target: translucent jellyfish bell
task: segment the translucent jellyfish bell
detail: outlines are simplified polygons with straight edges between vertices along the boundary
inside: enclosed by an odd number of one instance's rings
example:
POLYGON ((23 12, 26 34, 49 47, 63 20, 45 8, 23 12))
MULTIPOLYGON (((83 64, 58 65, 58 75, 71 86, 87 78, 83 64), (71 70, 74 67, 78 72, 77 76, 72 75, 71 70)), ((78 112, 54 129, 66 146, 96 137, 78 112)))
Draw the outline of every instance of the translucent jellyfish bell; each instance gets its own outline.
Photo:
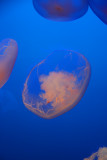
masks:
POLYGON ((15 40, 11 39, 6 39, 1 42, 0 43, 0 88, 6 83, 9 78, 10 75, 13 69, 17 56, 18 52, 18 48, 17 43, 15 40))
POLYGON ((58 21, 71 21, 79 18, 85 14, 88 8, 88 0, 33 0, 33 3, 34 7, 39 14, 44 17, 48 19, 50 19, 58 21))
POLYGON ((99 148, 99 150, 91 155, 90 157, 83 159, 86 160, 107 160, 107 147, 101 147, 103 148, 99 148))
POLYGON ((107 24, 107 0, 88 0, 89 2, 89 4, 91 8, 98 17, 106 24, 107 24))
POLYGON ((83 55, 68 50, 64 50, 62 51, 56 51, 50 55, 40 63, 33 68, 29 74, 25 82, 23 91, 22 96, 24 105, 31 111, 37 115, 43 118, 49 119, 54 118, 68 111, 74 107, 80 101, 84 94, 88 85, 90 78, 91 71, 90 66, 90 65, 87 60, 83 55))

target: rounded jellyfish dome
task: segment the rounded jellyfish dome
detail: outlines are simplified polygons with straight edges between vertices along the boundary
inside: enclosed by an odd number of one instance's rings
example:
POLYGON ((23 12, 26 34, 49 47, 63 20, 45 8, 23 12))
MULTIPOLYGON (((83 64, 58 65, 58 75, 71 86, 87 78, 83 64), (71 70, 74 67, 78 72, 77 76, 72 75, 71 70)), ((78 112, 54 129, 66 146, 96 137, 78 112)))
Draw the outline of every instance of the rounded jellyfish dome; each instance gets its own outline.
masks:
POLYGON ((54 20, 57 21, 71 21, 79 18, 85 14, 88 8, 88 0, 33 0, 33 3, 34 7, 39 14, 44 17, 48 19, 54 20))
POLYGON ((107 0, 88 0, 90 6, 93 11, 96 15, 96 16, 100 18, 100 20, 102 20, 106 25, 107 23, 107 0))
POLYGON ((9 78, 12 71, 17 57, 18 51, 18 46, 16 41, 12 39, 6 39, 0 42, 0 88, 6 83, 9 78))
POLYGON ((43 118, 49 119, 54 118, 68 111, 77 105, 78 102, 80 101, 84 94, 87 88, 90 78, 91 72, 91 68, 89 63, 85 57, 81 54, 68 50, 64 50, 60 51, 56 51, 51 54, 45 59, 34 67, 29 74, 25 82, 23 91, 22 96, 24 105, 31 111, 37 115, 43 118))

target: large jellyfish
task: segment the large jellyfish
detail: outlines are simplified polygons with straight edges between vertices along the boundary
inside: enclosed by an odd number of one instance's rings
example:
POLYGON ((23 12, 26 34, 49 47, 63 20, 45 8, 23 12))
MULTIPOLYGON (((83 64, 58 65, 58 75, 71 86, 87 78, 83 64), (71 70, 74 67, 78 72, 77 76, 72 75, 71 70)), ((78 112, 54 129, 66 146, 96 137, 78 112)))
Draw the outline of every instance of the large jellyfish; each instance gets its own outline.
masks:
POLYGON ((104 148, 99 148, 99 150, 91 155, 90 157, 83 159, 86 160, 107 160, 107 147, 102 147, 104 148))
POLYGON ((107 24, 107 0, 88 0, 89 2, 89 4, 91 8, 98 17, 106 24, 107 24))
POLYGON ((85 14, 88 8, 88 0, 33 0, 33 3, 34 7, 39 14, 44 17, 48 19, 50 19, 58 21, 71 21, 79 18, 85 14))
POLYGON ((18 51, 18 47, 16 41, 12 39, 6 39, 2 41, 1 40, 0 47, 0 88, 6 83, 9 78, 12 71, 17 57, 18 51))
POLYGON ((40 63, 35 66, 34 67, 29 74, 25 82, 24 87, 22 94, 23 102, 26 107, 31 111, 37 115, 43 118, 48 119, 54 118, 68 111, 74 107, 80 101, 84 94, 88 85, 90 78, 91 72, 90 65, 86 58, 82 55, 69 50, 63 50, 61 51, 56 51, 51 54, 45 59, 40 63))

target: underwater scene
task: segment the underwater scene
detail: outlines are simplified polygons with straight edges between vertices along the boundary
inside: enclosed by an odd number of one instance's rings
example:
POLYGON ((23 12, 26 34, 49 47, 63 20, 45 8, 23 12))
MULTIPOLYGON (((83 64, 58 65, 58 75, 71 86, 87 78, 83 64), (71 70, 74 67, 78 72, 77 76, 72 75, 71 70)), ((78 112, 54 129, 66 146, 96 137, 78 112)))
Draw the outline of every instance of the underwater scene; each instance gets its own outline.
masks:
POLYGON ((107 0, 1 0, 0 3, 0 160, 107 160, 107 75, 107 0))

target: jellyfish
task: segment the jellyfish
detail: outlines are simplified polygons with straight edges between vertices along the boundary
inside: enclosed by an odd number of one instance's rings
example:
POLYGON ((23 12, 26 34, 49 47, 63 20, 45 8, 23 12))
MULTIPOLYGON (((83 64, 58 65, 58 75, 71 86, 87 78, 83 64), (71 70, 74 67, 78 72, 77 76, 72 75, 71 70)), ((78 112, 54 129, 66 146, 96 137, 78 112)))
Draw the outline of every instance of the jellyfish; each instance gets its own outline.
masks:
POLYGON ((100 148, 99 149, 99 150, 91 155, 90 157, 83 159, 86 160, 107 160, 107 147, 102 147, 100 148))
POLYGON ((86 90, 89 83, 91 72, 91 68, 89 63, 87 59, 81 54, 74 52, 70 50, 57 50, 51 54, 45 59, 38 64, 34 66, 25 81, 23 90, 22 95, 23 102, 24 104, 30 111, 39 116, 46 119, 51 119, 56 117, 68 111, 74 107, 76 106, 83 96, 86 90))
POLYGON ((0 88, 6 83, 9 78, 12 71, 17 57, 18 51, 18 46, 16 41, 12 39, 6 39, 0 42, 0 88))
POLYGON ((89 2, 89 4, 94 13, 106 24, 107 24, 107 0, 88 0, 89 2))
POLYGON ((88 8, 88 0, 33 0, 33 3, 34 7, 39 14, 44 17, 48 19, 54 20, 57 21, 71 21, 79 18, 85 14, 88 8))

